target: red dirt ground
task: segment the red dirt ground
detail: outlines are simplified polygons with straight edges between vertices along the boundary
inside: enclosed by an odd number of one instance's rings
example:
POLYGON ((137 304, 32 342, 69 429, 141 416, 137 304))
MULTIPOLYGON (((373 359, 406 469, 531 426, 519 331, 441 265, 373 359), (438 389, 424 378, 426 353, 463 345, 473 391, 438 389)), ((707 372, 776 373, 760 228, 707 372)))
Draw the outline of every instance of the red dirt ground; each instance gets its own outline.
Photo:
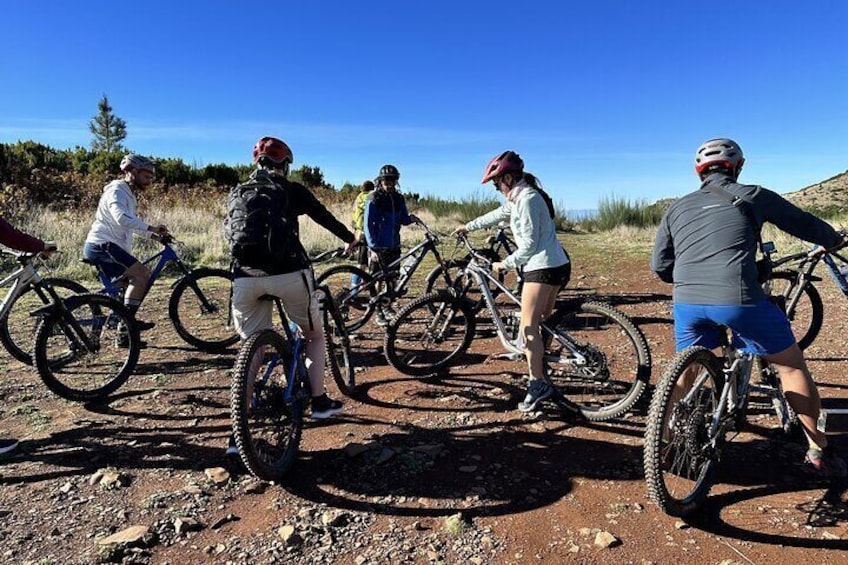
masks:
MULTIPOLYGON (((60 400, 47 391, 33 371, 2 355, 2 432, 25 439, 20 454, 0 462, 0 562, 89 563, 101 556, 96 539, 138 524, 160 531, 158 542, 124 554, 125 562, 161 563, 324 562, 357 563, 402 562, 429 563, 848 563, 848 511, 844 502, 825 503, 826 487, 810 482, 796 471, 805 449, 773 434, 774 420, 764 411, 752 414, 750 427, 732 443, 702 518, 687 525, 664 515, 646 499, 641 457, 646 399, 635 414, 605 424, 571 425, 554 414, 538 419, 522 417, 514 408, 523 393, 523 363, 484 360, 500 346, 492 337, 475 340, 466 365, 437 382, 423 382, 397 374, 380 356, 377 327, 368 326, 356 346, 362 362, 372 365, 358 375, 364 392, 359 400, 346 399, 346 412, 334 419, 306 425, 300 458, 288 482, 257 493, 245 492, 253 482, 242 469, 222 456, 229 432, 229 372, 234 354, 208 355, 186 348, 168 324, 164 295, 154 293, 142 314, 157 322, 135 376, 105 404, 84 406, 60 400), (95 470, 114 467, 128 476, 128 485, 110 490, 88 484, 95 470), (219 488, 206 481, 203 469, 225 465, 233 475, 228 485, 219 488), (170 524, 178 516, 195 516, 206 528, 178 536, 170 524), (285 548, 277 532, 285 524, 295 525, 304 543, 285 548), (601 550, 593 545, 597 531, 608 531, 621 541, 616 547, 601 550), (335 530, 320 520, 322 512, 343 513, 350 523, 335 530), (375 442, 376 450, 354 456, 344 453, 346 445, 375 442), (459 528, 445 527, 446 517, 461 512, 463 520, 459 528), (214 522, 231 514, 233 519, 213 529, 214 522)), ((653 357, 655 382, 673 351, 669 288, 651 277, 645 260, 629 258, 614 264, 618 279, 601 276, 578 264, 569 289, 611 301, 633 317, 648 337, 653 357)), ((827 281, 819 284, 826 306, 824 331, 808 352, 811 367, 827 401, 848 404, 844 336, 848 327, 845 298, 827 281)))

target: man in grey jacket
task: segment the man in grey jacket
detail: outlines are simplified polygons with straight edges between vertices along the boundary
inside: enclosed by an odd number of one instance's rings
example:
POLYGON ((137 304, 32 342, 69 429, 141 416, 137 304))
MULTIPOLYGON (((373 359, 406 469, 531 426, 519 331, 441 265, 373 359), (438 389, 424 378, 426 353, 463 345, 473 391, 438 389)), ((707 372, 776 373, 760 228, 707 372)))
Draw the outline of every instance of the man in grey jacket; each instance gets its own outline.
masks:
POLYGON ((775 193, 759 186, 736 183, 744 162, 741 147, 730 139, 713 139, 704 143, 697 151, 695 169, 702 181, 700 189, 677 200, 669 208, 659 225, 650 267, 663 281, 675 284, 673 294, 676 347, 678 351, 693 345, 715 348, 719 345, 719 326, 729 327, 742 348, 766 359, 778 372, 787 401, 798 415, 809 441, 805 464, 808 471, 823 476, 845 476, 845 463, 827 449, 827 438, 815 427, 821 408, 820 397, 784 313, 768 299, 757 280, 756 253, 761 225, 767 222, 796 237, 829 248, 842 245, 844 238, 825 222, 793 205, 775 193))

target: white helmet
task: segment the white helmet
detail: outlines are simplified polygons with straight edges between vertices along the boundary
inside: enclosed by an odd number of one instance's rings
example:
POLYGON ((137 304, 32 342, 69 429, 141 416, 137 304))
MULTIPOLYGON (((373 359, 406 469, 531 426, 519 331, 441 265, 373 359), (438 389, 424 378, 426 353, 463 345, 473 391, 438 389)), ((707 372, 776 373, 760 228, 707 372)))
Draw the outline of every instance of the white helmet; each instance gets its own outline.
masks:
POLYGON ((725 138, 718 138, 706 141, 699 147, 696 153, 695 164, 695 170, 700 175, 711 165, 722 164, 736 173, 744 162, 743 152, 740 147, 735 141, 725 138))
POLYGON ((121 159, 120 167, 121 171, 126 172, 133 170, 146 170, 155 174, 155 166, 151 160, 143 156, 135 154, 128 154, 121 159))

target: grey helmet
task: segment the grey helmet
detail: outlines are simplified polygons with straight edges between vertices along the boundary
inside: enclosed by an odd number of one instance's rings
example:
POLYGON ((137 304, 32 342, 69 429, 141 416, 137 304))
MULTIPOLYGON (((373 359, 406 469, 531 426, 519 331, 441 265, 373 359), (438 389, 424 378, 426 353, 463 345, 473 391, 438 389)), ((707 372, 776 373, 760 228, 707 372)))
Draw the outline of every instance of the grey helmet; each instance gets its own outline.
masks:
POLYGON ((121 159, 120 167, 121 171, 127 172, 131 170, 146 170, 155 173, 155 165, 151 160, 143 156, 135 154, 128 154, 121 159))
POLYGON ((695 170, 700 175, 711 165, 722 164, 736 173, 744 162, 744 156, 741 148, 735 141, 725 138, 718 138, 706 141, 697 149, 695 160, 695 170))

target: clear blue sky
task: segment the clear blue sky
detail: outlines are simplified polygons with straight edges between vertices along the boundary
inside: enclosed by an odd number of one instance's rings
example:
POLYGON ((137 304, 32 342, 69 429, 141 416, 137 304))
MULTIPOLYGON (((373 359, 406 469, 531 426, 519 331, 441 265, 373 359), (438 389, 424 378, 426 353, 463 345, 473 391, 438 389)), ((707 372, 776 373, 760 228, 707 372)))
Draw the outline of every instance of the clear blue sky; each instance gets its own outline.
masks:
POLYGON ((848 3, 841 0, 717 2, 682 1, 504 2, 426 1, 361 2, 287 1, 255 3, 229 0, 141 2, 2 0, 0 19, 0 142, 30 139, 58 147, 90 144, 88 123, 103 92, 128 125, 127 147, 139 152, 197 163, 247 163, 254 140, 267 133, 285 139, 293 148, 296 165, 318 165, 336 186, 373 177, 384 162, 399 166, 403 189, 458 198, 477 189, 485 162, 504 149, 517 150, 559 203, 570 209, 594 208, 600 197, 613 195, 649 200, 681 194, 697 187, 691 159, 701 140, 729 135, 741 143, 749 160, 742 178, 785 193, 848 170, 848 3))

